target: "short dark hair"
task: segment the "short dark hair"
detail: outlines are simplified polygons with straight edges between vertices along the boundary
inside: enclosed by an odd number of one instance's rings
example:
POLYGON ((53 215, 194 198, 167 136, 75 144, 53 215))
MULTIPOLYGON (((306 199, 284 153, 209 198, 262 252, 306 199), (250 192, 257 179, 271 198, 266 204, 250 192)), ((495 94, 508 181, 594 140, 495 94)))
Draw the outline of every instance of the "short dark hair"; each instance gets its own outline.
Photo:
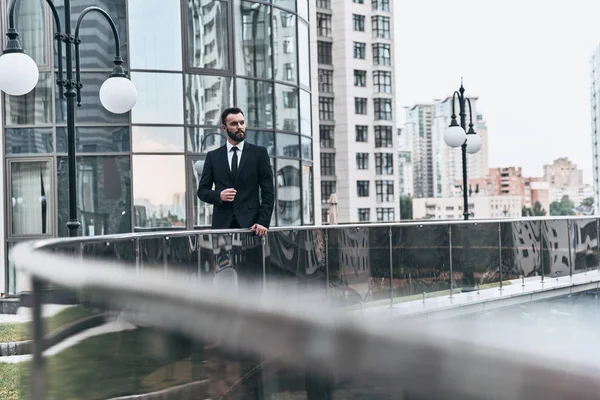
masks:
POLYGON ((244 115, 243 111, 240 108, 236 107, 231 107, 224 110, 221 115, 221 119, 222 125, 226 125, 226 119, 228 115, 233 114, 240 114, 244 115))

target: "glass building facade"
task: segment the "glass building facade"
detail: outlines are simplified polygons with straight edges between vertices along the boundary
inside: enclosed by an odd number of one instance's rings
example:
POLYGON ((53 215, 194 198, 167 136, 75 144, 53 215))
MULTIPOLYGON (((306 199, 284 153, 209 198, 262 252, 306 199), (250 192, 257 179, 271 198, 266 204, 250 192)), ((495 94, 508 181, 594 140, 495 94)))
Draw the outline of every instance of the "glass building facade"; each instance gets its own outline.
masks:
MULTIPOLYGON (((117 25, 126 68, 138 91, 138 102, 130 113, 118 115, 106 111, 99 102, 98 90, 111 71, 115 47, 109 24, 98 14, 88 14, 81 27, 82 106, 76 110, 77 136, 77 192, 81 234, 87 236, 151 230, 203 228, 211 224, 212 206, 197 200, 196 193, 205 153, 225 143, 219 120, 222 109, 235 105, 244 110, 248 126, 247 141, 267 147, 274 172, 276 204, 271 226, 309 225, 314 223, 312 122, 308 0, 241 1, 237 0, 72 0, 73 26, 80 12, 88 6, 99 6, 108 12, 117 25)), ((36 237, 67 236, 68 192, 66 102, 60 99, 55 83, 57 60, 51 13, 44 0, 21 0, 17 8, 16 23, 22 47, 39 65, 40 79, 34 91, 22 97, 2 96, 2 134, 4 141, 4 189, 5 261, 12 243, 36 237)), ((13 271, 10 265, 5 270, 3 293, 10 292, 13 271)), ((64 13, 62 0, 53 0, 60 16, 64 13)), ((8 0, 0 0, 2 10, 7 10, 8 0)), ((7 25, 2 21, 3 38, 7 25)))

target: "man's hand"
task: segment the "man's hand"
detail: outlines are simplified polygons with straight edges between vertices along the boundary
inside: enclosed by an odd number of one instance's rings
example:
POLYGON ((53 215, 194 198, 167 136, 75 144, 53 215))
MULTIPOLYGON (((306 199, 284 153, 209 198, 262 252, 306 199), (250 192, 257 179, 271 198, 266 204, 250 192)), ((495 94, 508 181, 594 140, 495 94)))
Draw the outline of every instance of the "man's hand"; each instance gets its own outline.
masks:
POLYGON ((234 199, 237 192, 234 188, 228 188, 220 192, 220 197, 221 201, 226 202, 232 202, 234 199))
POLYGON ((251 228, 252 231, 259 236, 266 236, 268 229, 265 227, 259 224, 254 224, 251 228))

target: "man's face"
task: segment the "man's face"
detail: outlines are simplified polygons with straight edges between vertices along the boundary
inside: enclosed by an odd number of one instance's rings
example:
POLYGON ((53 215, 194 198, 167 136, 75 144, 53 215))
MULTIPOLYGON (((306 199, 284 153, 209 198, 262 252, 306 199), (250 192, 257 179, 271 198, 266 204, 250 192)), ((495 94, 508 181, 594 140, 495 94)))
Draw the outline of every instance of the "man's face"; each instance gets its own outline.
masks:
POLYGON ((245 139, 245 132, 246 128, 244 115, 240 113, 238 114, 229 114, 226 118, 226 125, 222 127, 226 132, 229 138, 233 141, 239 143, 245 139))

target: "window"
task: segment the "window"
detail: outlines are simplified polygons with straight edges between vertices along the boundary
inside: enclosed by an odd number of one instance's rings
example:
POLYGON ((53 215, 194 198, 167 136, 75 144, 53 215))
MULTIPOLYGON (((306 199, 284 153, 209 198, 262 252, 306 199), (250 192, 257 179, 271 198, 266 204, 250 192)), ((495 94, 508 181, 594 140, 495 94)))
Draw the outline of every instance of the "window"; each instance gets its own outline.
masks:
POLYGON ((378 65, 389 66, 391 65, 391 44, 374 43, 372 47, 373 53, 373 61, 374 65, 378 65))
POLYGON ((366 74, 367 72, 363 70, 354 70, 354 86, 359 87, 365 87, 366 85, 366 74))
POLYGON ((355 127, 356 141, 359 142, 367 142, 368 140, 368 126, 364 125, 356 125, 355 127))
POLYGON ((375 159, 376 175, 393 175, 393 153, 375 153, 375 159))
POLYGON ((361 42, 353 42, 353 57, 356 59, 365 59, 366 57, 366 44, 361 42))
POLYGON ((331 37, 332 31, 332 16, 329 14, 317 13, 317 32, 318 36, 331 37))
POLYGON ((368 99, 366 98, 361 98, 355 97, 355 113, 361 115, 366 115, 367 113, 367 103, 368 99))
POLYGON ((360 197, 368 197, 369 195, 369 181, 361 180, 357 182, 357 196, 360 197))
POLYGON ((321 153, 320 155, 321 167, 321 175, 324 176, 335 176, 335 154, 333 153, 321 153))
POLYGON ((359 31, 364 32, 365 30, 365 16, 363 15, 353 14, 353 30, 355 31, 359 31))
POLYGON ((319 91, 322 92, 329 93, 333 92, 333 71, 331 70, 322 69, 318 69, 319 83, 319 91))
POLYGON ((374 10, 381 11, 385 11, 389 12, 390 11, 390 7, 389 0, 372 0, 372 9, 374 10))
POLYGON ((374 106, 375 120, 392 120, 392 99, 384 99, 378 98, 374 100, 374 106))
POLYGON ((372 19, 372 31, 373 37, 378 38, 389 39, 391 38, 390 23, 390 18, 383 16, 373 16, 372 19))
POLYGON ((366 222, 370 221, 370 209, 368 208, 359 208, 358 211, 358 218, 360 222, 366 222))
POLYGON ((377 217, 377 221, 380 222, 391 222, 395 220, 395 210, 392 208, 378 208, 376 209, 377 217))
POLYGON ((379 180, 376 183, 376 194, 378 202, 394 202, 394 182, 390 180, 383 181, 379 180))
POLYGON ((356 161, 357 169, 360 170, 364 170, 368 169, 368 167, 369 153, 357 153, 356 156, 356 161))
POLYGON ((393 143, 392 126, 374 126, 375 138, 375 148, 393 148, 393 143))
POLYGON ((331 0, 317 0, 316 5, 317 8, 328 9, 330 10, 331 8, 331 0))
POLYGON ((364 0, 352 0, 354 4, 355 3, 360 4, 364 4, 364 0))
POLYGON ((334 103, 334 98, 328 97, 319 97, 319 118, 322 120, 334 120, 334 109, 333 111, 334 103))
POLYGON ((321 181, 321 199, 322 203, 328 203, 331 194, 336 192, 336 182, 334 181, 321 181))
POLYGON ((332 65, 332 42, 317 41, 317 55, 318 63, 323 64, 332 65))
POLYGON ((228 36, 219 33, 228 31, 228 6, 226 1, 214 1, 206 4, 198 2, 188 2, 187 23, 188 46, 187 53, 187 61, 188 67, 195 68, 222 69, 229 69, 229 55, 231 50, 229 45, 228 36), (205 52, 203 46, 209 44, 214 41, 217 46, 213 51, 205 52), (219 36, 219 40, 214 39, 219 36))
POLYGON ((328 125, 321 125, 319 126, 320 134, 320 144, 321 148, 334 148, 335 141, 334 136, 334 126, 328 125))
POLYGON ((392 93, 392 78, 391 71, 373 71, 373 83, 375 92, 382 93, 392 93))

